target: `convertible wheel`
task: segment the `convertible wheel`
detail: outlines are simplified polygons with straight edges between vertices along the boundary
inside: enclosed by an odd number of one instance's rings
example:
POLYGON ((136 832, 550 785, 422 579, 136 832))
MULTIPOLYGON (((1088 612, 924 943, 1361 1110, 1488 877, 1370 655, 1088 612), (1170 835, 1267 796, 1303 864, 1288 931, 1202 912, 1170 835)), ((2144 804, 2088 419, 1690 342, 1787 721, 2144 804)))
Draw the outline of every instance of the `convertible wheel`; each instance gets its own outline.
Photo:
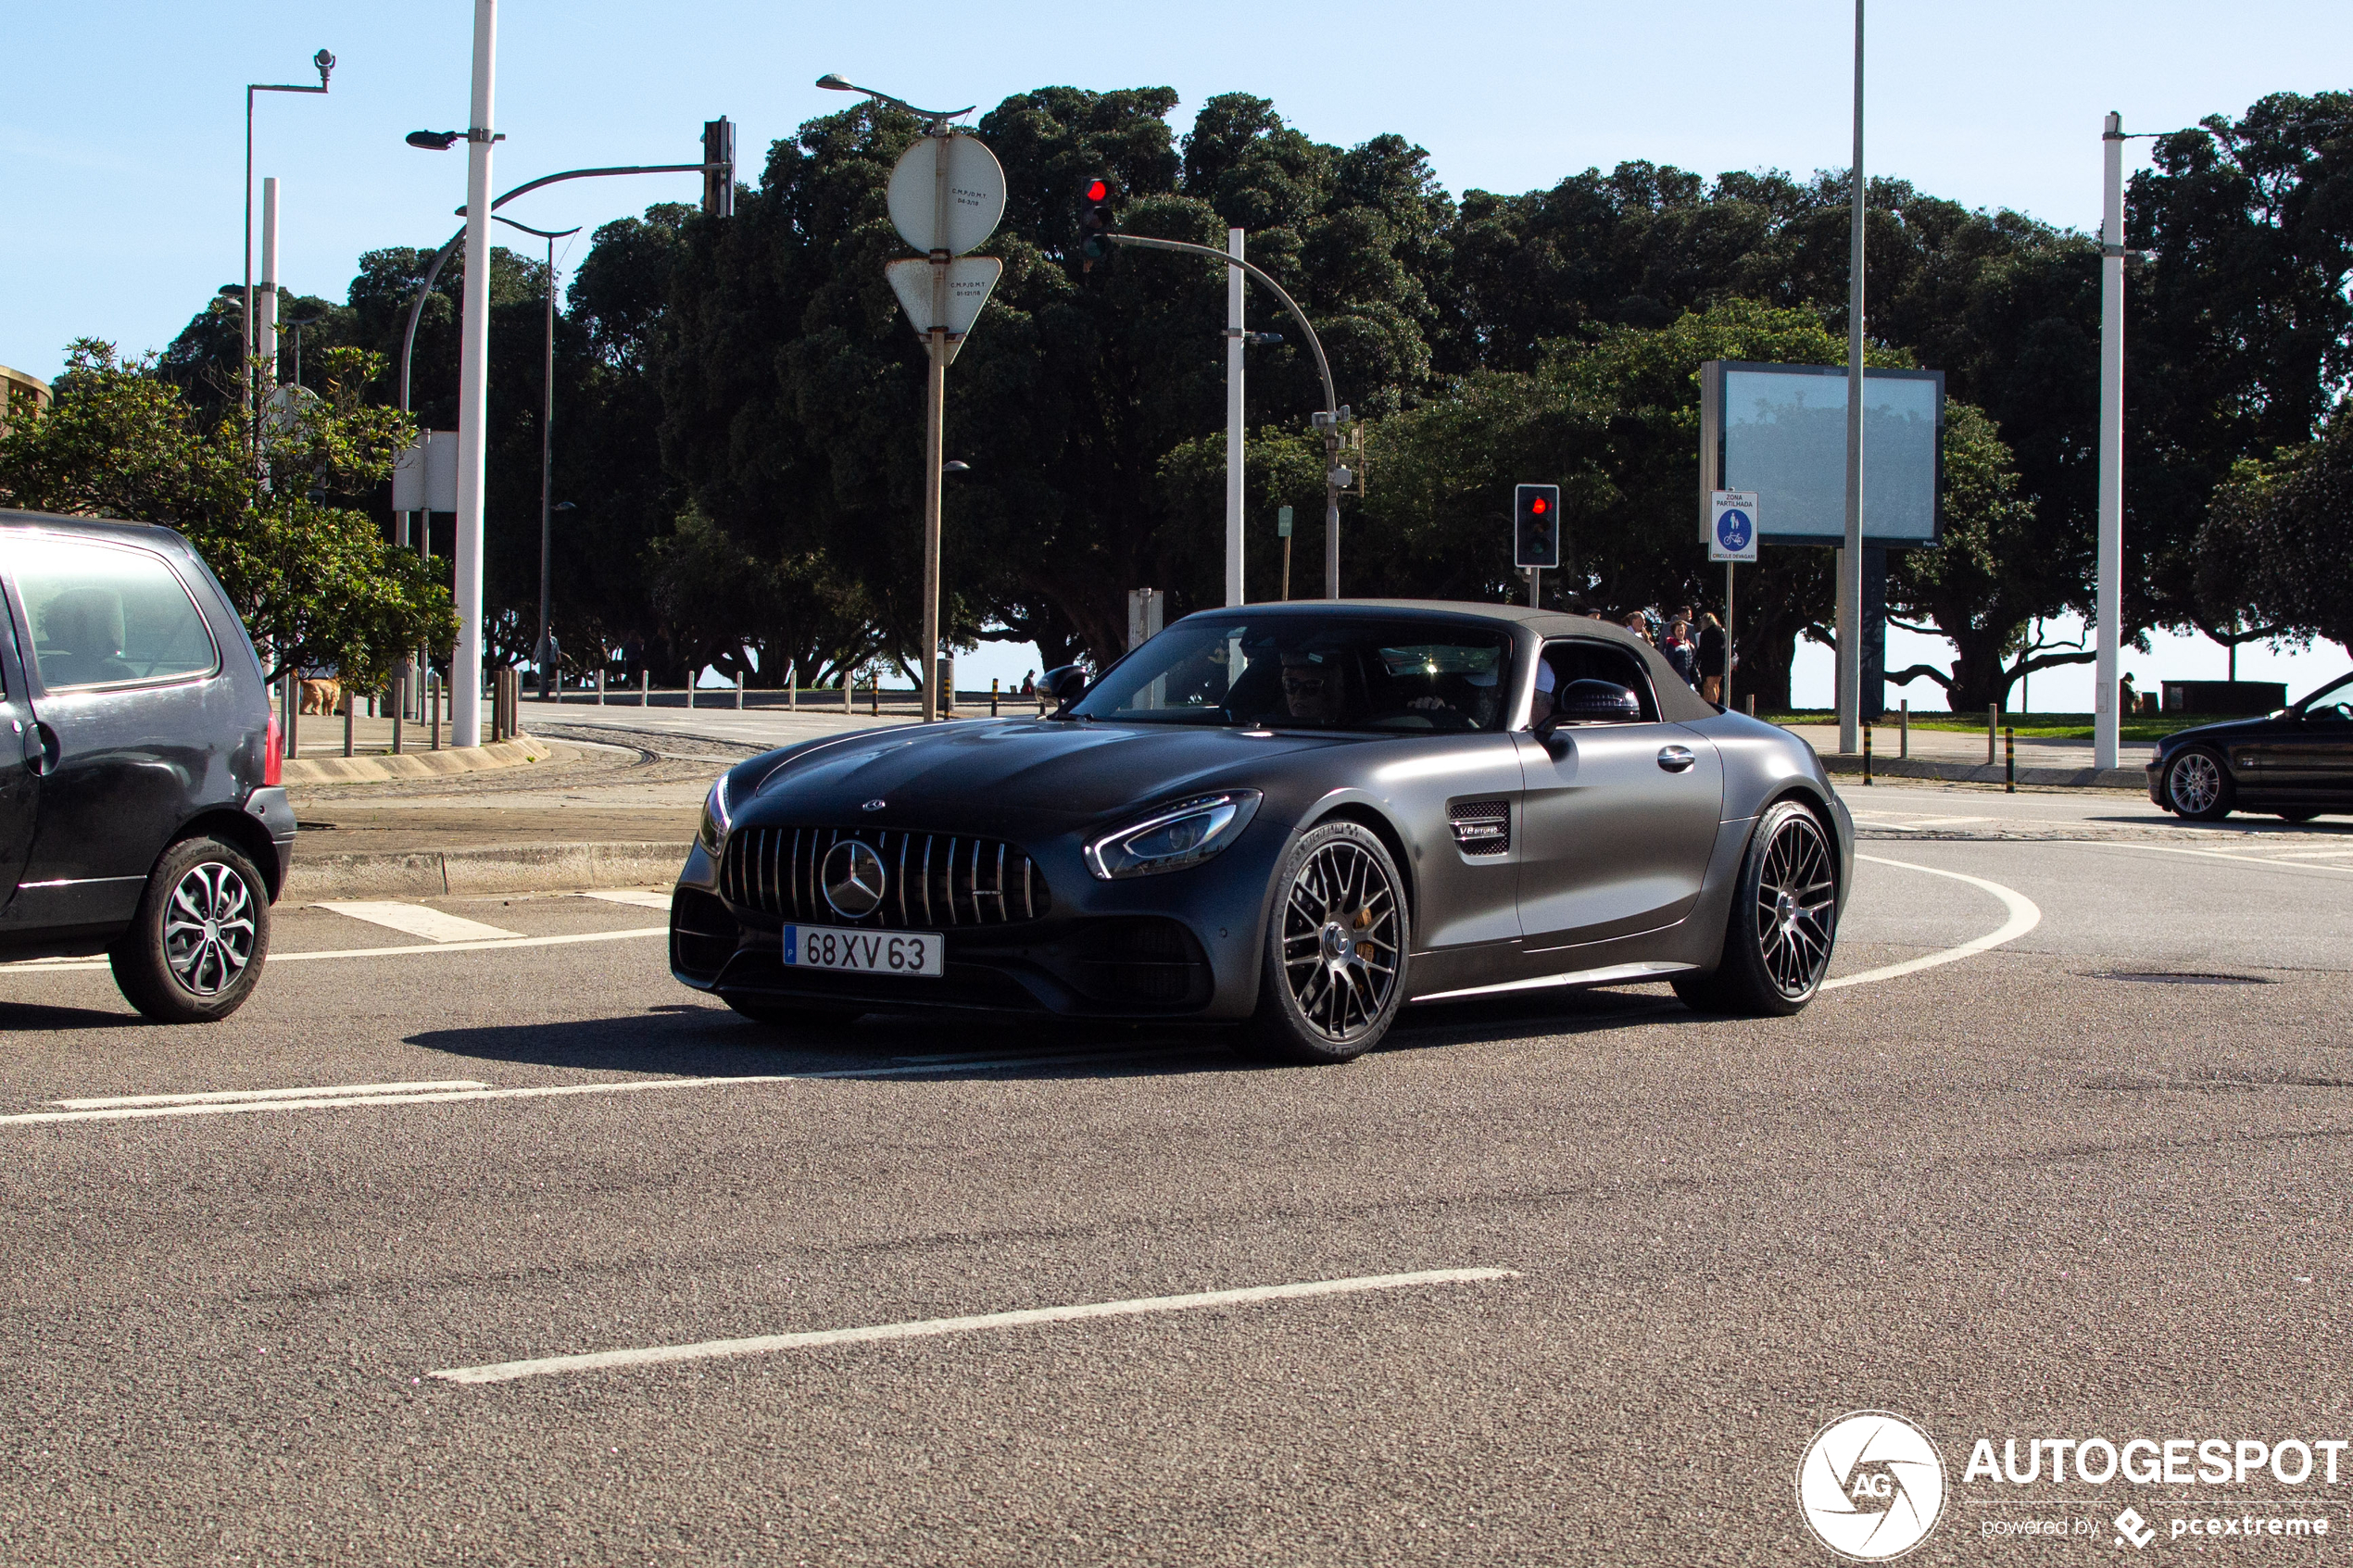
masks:
POLYGON ((2235 785, 2220 755, 2203 747, 2185 750, 2171 762, 2165 772, 2164 788, 2169 804, 2176 813, 2187 820, 2206 822, 2218 821, 2229 815, 2235 803, 2235 785))
POLYGON ((1337 1064, 1362 1055, 1386 1035, 1402 1002, 1410 931, 1400 875, 1380 838, 1358 823, 1343 821, 1322 824, 1301 837, 1285 862, 1270 920, 1258 1006, 1239 1042, 1249 1053, 1304 1064, 1337 1064))
POLYGON ((1754 1016, 1786 1016, 1801 1010, 1818 992, 1833 948, 1837 913, 1836 863, 1830 841, 1813 814, 1793 800, 1771 807, 1757 824, 1743 863, 1719 963, 1713 972, 1680 975, 1672 982, 1679 996, 1692 1008, 1754 1016))
POLYGON ((211 1022, 235 1012, 258 983, 269 946, 269 901, 266 884, 251 861, 235 847, 210 838, 191 838, 170 847, 152 872, 132 926, 118 939, 110 953, 111 969, 123 996, 145 1016, 158 1022, 211 1022))
POLYGON ((754 1022, 774 1027, 824 1028, 847 1024, 862 1015, 860 1010, 815 1005, 778 999, 757 998, 724 994, 721 999, 738 1015, 754 1022))

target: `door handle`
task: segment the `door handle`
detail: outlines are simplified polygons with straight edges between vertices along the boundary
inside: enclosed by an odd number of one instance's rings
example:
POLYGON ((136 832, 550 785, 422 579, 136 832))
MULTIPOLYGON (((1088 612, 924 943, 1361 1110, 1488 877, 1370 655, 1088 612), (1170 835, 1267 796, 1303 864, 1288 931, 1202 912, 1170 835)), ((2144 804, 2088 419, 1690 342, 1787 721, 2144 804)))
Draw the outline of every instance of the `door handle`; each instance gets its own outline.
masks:
POLYGON ((55 731, 44 723, 36 721, 23 732, 23 757, 30 770, 37 775, 45 775, 55 769, 61 752, 61 746, 55 731))
POLYGON ((1691 749, 1682 746, 1671 745, 1662 748, 1657 755, 1658 767, 1667 771, 1678 773, 1691 769, 1696 761, 1695 753, 1691 749))

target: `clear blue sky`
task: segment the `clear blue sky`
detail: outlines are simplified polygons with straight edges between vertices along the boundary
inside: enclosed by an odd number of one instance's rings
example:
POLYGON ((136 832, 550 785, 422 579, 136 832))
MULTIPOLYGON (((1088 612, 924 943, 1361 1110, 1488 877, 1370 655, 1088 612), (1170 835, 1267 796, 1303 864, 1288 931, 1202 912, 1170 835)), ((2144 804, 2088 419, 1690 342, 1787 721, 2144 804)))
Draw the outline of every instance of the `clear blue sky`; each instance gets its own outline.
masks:
MULTIPOLYGON (((1237 89, 1265 95, 1310 135, 1343 145, 1393 131, 1425 146, 1447 187, 1520 191, 1636 157, 1696 169, 1844 168, 1849 157, 1850 6, 1831 0, 1414 6, 1372 0, 1350 7, 1010 4, 954 13, 963 35, 918 44, 906 10, 881 6, 509 0, 500 6, 498 185, 571 166, 693 160, 702 120, 725 113, 739 123, 739 161, 754 172, 769 142, 849 101, 810 85, 826 69, 927 105, 984 107, 1034 85, 1174 86, 1180 130, 1204 97, 1237 89)), ((224 1, 65 5, 0 0, 9 73, 0 120, 0 361, 49 376, 76 334, 160 348, 220 284, 241 278, 243 95, 246 82, 315 82, 308 58, 323 44, 339 57, 330 96, 263 95, 258 118, 256 171, 285 181, 284 282, 302 291, 341 298, 359 252, 384 244, 437 244, 463 196, 463 153, 419 153, 401 144, 408 130, 465 123, 471 0, 413 0, 393 6, 224 1)), ((2154 0, 2133 7, 1998 0, 1929 5, 1881 0, 1871 21, 1869 169, 1972 205, 2006 206, 2085 230, 2097 224, 2100 116, 2118 108, 2130 130, 2167 130, 2275 91, 2339 88, 2353 53, 2353 6, 2288 0, 2227 6, 2154 0)), ((691 175, 570 185, 518 203, 516 216, 545 228, 595 222, 698 190, 691 175)))

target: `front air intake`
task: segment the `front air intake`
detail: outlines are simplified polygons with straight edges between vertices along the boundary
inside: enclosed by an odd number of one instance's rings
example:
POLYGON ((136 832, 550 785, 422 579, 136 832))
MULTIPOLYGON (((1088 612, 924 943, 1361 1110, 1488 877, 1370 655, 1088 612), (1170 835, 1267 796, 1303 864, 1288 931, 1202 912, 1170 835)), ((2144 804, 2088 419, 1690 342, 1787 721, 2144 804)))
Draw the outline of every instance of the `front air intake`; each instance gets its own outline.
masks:
POLYGON ((1002 841, 966 835, 877 829, 751 826, 732 833, 723 852, 720 890, 729 904, 797 922, 920 930, 1014 923, 1043 918, 1051 907, 1044 877, 1023 850, 1002 841), (885 872, 880 906, 861 919, 847 919, 824 897, 824 863, 836 845, 855 838, 875 850, 885 872))

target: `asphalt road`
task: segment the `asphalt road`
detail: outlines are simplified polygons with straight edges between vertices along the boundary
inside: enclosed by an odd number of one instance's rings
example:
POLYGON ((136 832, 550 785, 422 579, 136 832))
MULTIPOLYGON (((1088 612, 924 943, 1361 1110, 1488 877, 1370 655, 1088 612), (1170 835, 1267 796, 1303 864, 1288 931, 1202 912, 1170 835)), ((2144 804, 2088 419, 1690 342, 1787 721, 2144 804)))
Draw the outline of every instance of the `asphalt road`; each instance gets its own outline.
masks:
POLYGON ((99 970, 0 971, 0 1248, 9 1311, 0 1320, 0 1562, 1248 1563, 1826 1562, 1793 1493, 1800 1453, 1824 1422, 1861 1408, 1898 1411, 1934 1436, 1947 1466, 1944 1517, 1909 1562, 2115 1557, 2108 1518, 2130 1503, 2162 1529, 2184 1502, 2331 1515, 2330 1542, 2233 1541, 2234 1561, 2316 1561, 2353 1528, 2353 1483, 2204 1487, 1961 1485, 1973 1436, 2349 1437, 2347 1170, 2353 830, 2185 831, 2118 798, 1879 787, 1847 792, 1869 825, 1836 972, 1859 977, 2040 920, 1991 951, 1835 990, 1789 1022, 1698 1018, 1657 986, 1417 1009, 1379 1053, 1340 1071, 1258 1070, 1185 1033, 872 1019, 825 1035, 762 1032, 669 981, 657 910, 597 897, 442 900, 425 909, 513 935, 443 940, 327 909, 283 910, 267 984, 233 1022, 199 1032, 139 1025, 99 970), (1288 1298, 1189 1304, 454 1383, 433 1374, 548 1358, 1442 1271, 1501 1273, 1288 1298), (2043 1513, 2096 1515, 2096 1540, 1985 1535, 2043 1513), (57 1102, 322 1088, 343 1092, 178 1105, 57 1102))

